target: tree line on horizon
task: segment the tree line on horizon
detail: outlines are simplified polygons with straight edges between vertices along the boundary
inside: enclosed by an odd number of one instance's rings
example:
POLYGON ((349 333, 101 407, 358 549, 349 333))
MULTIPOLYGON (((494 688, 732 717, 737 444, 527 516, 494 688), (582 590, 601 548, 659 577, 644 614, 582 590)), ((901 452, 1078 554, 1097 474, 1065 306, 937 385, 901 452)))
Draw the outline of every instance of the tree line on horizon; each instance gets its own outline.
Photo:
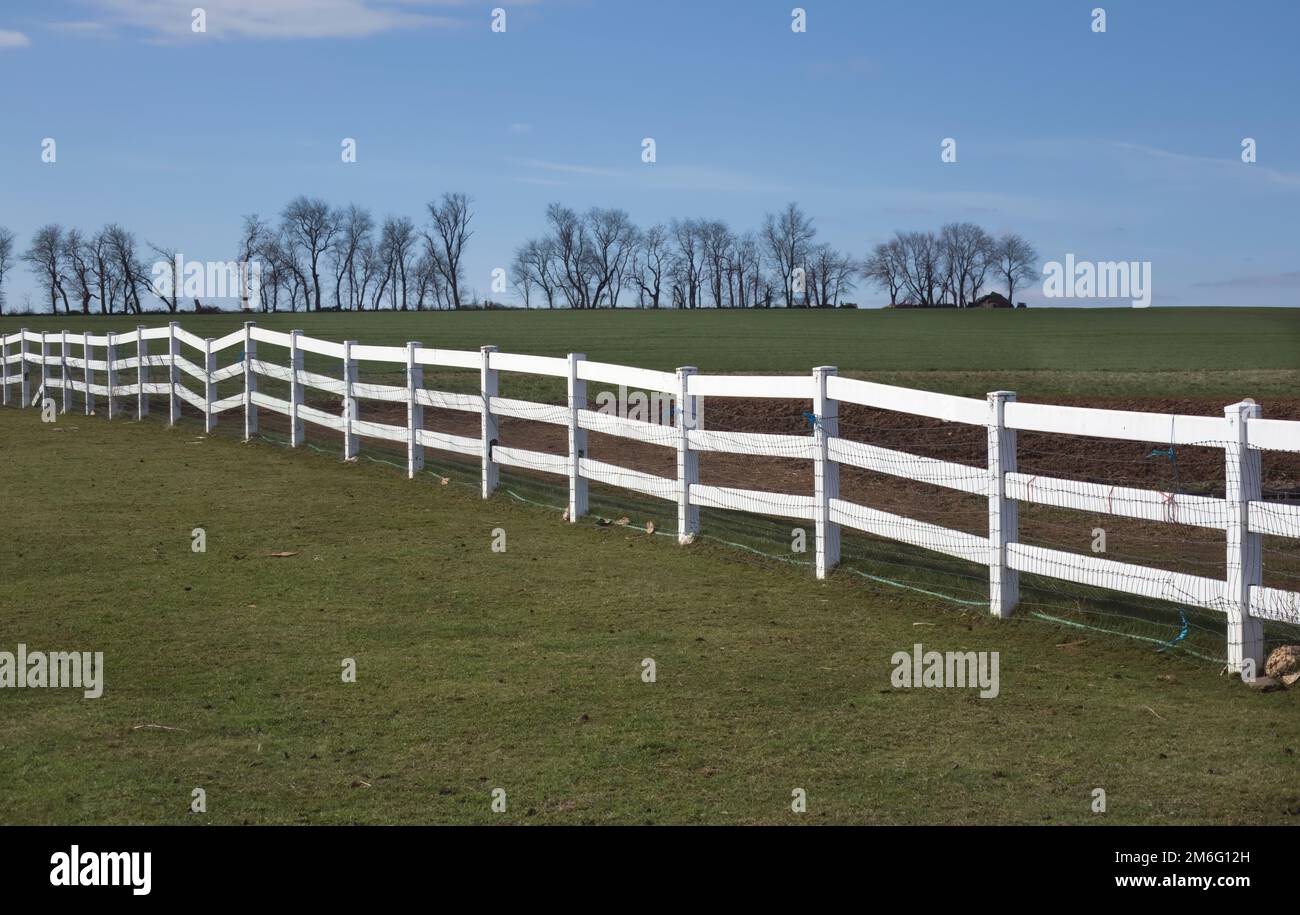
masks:
MULTIPOLYGON (((1037 253, 1029 242, 1013 232, 995 236, 970 222, 949 223, 937 231, 899 231, 860 260, 819 240, 812 219, 794 202, 765 217, 759 229, 736 232, 723 220, 686 217, 639 228, 623 209, 593 207, 582 213, 556 202, 546 207, 544 234, 520 244, 508 266, 493 271, 493 294, 512 286, 526 307, 586 309, 633 307, 651 309, 857 307, 845 299, 862 280, 888 295, 891 307, 968 307, 995 281, 1013 302, 1015 291, 1036 275, 1037 253)), ((464 253, 472 234, 472 199, 462 193, 446 193, 428 204, 422 225, 405 216, 388 216, 378 223, 368 209, 354 204, 334 208, 321 198, 295 196, 273 221, 254 214, 243 217, 234 263, 259 264, 258 279, 242 275, 232 293, 248 309, 256 280, 261 312, 463 309, 496 305, 466 293, 464 253)), ((146 297, 155 296, 170 314, 182 310, 177 250, 150 242, 139 245, 134 234, 114 222, 91 234, 54 223, 38 228, 25 252, 16 253, 14 234, 0 226, 0 314, 5 310, 5 278, 17 259, 26 264, 46 296, 50 312, 144 313, 146 297), (167 282, 155 285, 156 271, 164 270, 167 282), (145 262, 149 251, 156 257, 153 268, 145 262)))

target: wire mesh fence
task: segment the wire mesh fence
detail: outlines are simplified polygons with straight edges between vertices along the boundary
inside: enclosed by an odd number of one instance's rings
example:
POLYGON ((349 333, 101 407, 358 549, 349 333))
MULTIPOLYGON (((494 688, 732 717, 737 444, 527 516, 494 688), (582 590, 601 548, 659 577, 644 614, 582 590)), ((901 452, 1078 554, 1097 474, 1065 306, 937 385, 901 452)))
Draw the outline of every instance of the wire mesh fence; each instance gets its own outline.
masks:
POLYGON ((309 448, 342 459, 384 463, 427 483, 491 492, 484 475, 490 465, 502 495, 592 525, 716 543, 751 561, 781 563, 854 577, 870 592, 904 594, 916 604, 963 614, 996 611, 995 566, 1014 573, 1014 620, 1146 643, 1155 653, 1231 663, 1233 611, 1248 601, 1265 650, 1300 639, 1300 425, 1263 421, 1244 404, 1243 428, 1223 419, 1060 408, 1060 416, 1002 394, 995 416, 983 402, 837 379, 831 370, 807 379, 670 374, 588 362, 491 353, 450 353, 391 347, 356 347, 292 335, 250 331, 207 342, 176 329, 133 338, 43 335, 38 353, 20 333, 21 353, 0 352, 6 401, 20 384, 22 399, 51 397, 65 413, 102 413, 112 400, 114 416, 194 423, 213 434, 309 448))

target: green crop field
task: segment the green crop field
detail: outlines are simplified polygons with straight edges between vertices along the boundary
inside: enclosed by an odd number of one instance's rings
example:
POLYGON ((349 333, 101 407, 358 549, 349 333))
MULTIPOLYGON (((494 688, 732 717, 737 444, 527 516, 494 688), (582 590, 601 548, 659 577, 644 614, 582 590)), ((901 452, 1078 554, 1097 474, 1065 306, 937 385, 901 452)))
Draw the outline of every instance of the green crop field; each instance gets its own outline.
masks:
MULTIPOLYGON (((1259 397, 1265 395, 1293 396, 1300 387, 1300 309, 1218 308, 1114 309, 938 310, 738 311, 539 311, 391 312, 258 315, 258 324, 276 330, 300 329, 315 337, 394 346, 410 340, 449 349, 475 349, 491 343, 506 351, 548 355, 582 352, 594 360, 665 370, 693 364, 705 372, 800 373, 819 365, 835 365, 852 376, 964 395, 982 395, 989 390, 1012 389, 1024 395, 1259 397)), ((162 324, 168 316, 152 314, 140 317, 2 317, 0 329, 130 331, 137 323, 162 324)), ((240 326, 243 314, 199 315, 182 313, 177 319, 191 332, 216 338, 240 326)))
POLYGON ((471 487, 407 480, 390 468, 199 434, 192 421, 175 427, 72 415, 43 425, 36 410, 0 410, 0 478, 11 535, 0 557, 0 644, 104 651, 107 687, 97 700, 71 690, 4 690, 0 753, 0 823, 1290 823, 1300 816, 1300 692, 1255 693, 1208 665, 1153 651, 1151 645, 1092 637, 1025 618, 995 622, 976 609, 939 608, 849 575, 818 582, 802 569, 706 542, 687 546, 626 527, 564 524, 557 513, 499 495, 484 503, 471 487), (919 641, 949 649, 1001 652, 1001 695, 984 700, 968 689, 900 690, 890 686, 890 655, 919 641), (1091 813, 1092 790, 1107 791, 1108 813, 1091 813), (207 813, 189 812, 194 788, 206 791, 207 813), (807 791, 807 814, 789 810, 795 788, 807 791), (190 549, 196 526, 206 530, 207 553, 190 549), (505 553, 490 550, 496 527, 508 532, 505 553), (343 659, 356 661, 356 683, 342 682, 343 659), (657 662, 654 684, 640 678, 645 657, 657 662), (506 791, 505 813, 489 808, 496 787, 506 791))

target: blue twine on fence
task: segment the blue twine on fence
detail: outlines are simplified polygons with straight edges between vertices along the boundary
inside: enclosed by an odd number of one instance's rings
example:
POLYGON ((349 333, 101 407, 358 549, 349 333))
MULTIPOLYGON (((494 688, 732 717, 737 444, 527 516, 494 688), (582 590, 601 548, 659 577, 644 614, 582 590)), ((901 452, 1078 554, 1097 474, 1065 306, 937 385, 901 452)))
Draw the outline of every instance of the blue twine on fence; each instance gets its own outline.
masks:
POLYGON ((1179 481, 1175 447, 1172 443, 1165 449, 1155 448, 1148 454, 1147 458, 1160 457, 1167 457, 1171 463, 1173 482, 1173 487, 1174 491, 1179 491, 1179 481))
POLYGON ((1177 644, 1185 639, 1189 631, 1189 625, 1185 614, 1182 608, 1178 608, 1181 622, 1181 630, 1176 637, 1157 648, 1157 652, 1162 652, 1177 645, 1177 644))

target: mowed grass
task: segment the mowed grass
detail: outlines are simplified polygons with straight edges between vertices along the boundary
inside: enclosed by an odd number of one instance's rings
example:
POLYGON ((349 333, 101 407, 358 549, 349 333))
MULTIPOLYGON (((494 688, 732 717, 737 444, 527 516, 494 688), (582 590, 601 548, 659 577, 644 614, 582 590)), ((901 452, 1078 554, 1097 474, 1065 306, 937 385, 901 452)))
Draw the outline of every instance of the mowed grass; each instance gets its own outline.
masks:
MULTIPOLYGON (((1012 389, 1023 395, 1202 395, 1227 399, 1271 394, 1293 396, 1300 387, 1300 308, 1029 309, 1021 310, 857 310, 543 311, 389 312, 256 315, 258 324, 281 332, 296 328, 320 338, 399 346, 412 339, 441 348, 476 349, 490 343, 506 351, 548 355, 584 352, 590 359, 664 370, 692 364, 704 372, 804 373, 819 365, 835 365, 846 375, 978 397, 991 390, 1012 389)), ((138 324, 163 324, 167 316, 0 317, 0 329, 130 331, 138 324)), ((239 327, 247 314, 197 315, 177 315, 185 328, 203 336, 219 337, 239 327)))
POLYGON ((847 575, 818 583, 804 571, 703 542, 689 546, 617 526, 567 525, 555 513, 498 496, 484 503, 470 488, 407 480, 389 467, 201 435, 197 428, 69 416, 45 426, 34 411, 0 410, 0 481, 8 532, 0 559, 0 650, 103 650, 108 681, 103 698, 88 701, 72 690, 0 690, 0 823, 1295 823, 1300 816, 1300 692, 1256 693, 1207 666, 1164 657, 1137 643, 1099 639, 1041 624, 938 609, 847 575), (891 689, 891 655, 919 641, 932 650, 1000 651, 1001 696, 982 700, 972 690, 891 689), (207 813, 188 812, 195 787, 207 791, 207 813), (1107 791, 1108 813, 1091 813, 1092 790, 1107 791), (807 814, 789 810, 794 788, 807 791, 807 814), (207 530, 207 553, 190 551, 195 527, 207 530), (507 812, 490 811, 494 787, 507 791, 507 812), (344 658, 356 659, 357 683, 340 679, 344 658), (657 662, 657 683, 641 681, 644 658, 657 662), (507 552, 489 549, 496 527, 507 532, 507 552))

